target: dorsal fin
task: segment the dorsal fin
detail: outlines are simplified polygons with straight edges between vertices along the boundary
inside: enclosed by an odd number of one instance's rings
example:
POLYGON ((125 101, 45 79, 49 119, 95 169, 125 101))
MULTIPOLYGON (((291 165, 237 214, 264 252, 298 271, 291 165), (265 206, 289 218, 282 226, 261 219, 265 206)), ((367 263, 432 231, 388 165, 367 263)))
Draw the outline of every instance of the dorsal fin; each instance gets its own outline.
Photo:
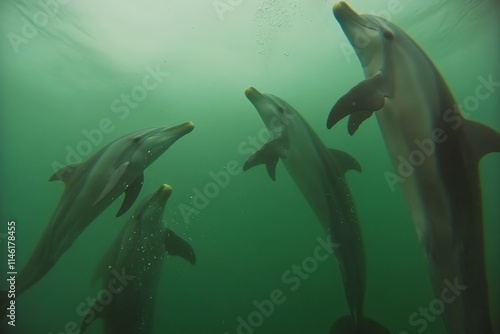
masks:
POLYGON ((500 152, 500 134, 496 131, 488 126, 474 121, 468 120, 464 120, 464 130, 467 137, 467 140, 470 145, 470 149, 475 157, 477 163, 484 156, 489 153, 496 152, 500 152))
POLYGON ((58 180, 67 183, 73 174, 76 169, 81 165, 79 164, 70 164, 72 165, 68 165, 61 168, 57 171, 49 178, 49 182, 56 181, 58 180))
POLYGON ((344 174, 348 171, 350 170, 354 170, 360 172, 362 171, 361 167, 358 161, 353 157, 349 154, 340 150, 334 149, 329 149, 333 159, 338 166, 339 166, 341 170, 344 174))

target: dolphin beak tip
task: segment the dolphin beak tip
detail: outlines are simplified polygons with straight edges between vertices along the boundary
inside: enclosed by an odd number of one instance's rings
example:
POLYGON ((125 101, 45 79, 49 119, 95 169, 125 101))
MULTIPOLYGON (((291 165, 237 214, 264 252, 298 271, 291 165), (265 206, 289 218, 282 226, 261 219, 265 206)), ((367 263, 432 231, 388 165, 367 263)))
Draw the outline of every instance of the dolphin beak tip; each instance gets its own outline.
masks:
POLYGON ((341 20, 345 17, 347 16, 348 17, 355 18, 359 16, 346 2, 343 1, 335 3, 332 10, 334 15, 337 20, 341 20))
POLYGON ((339 13, 343 10, 350 9, 349 5, 345 2, 343 1, 341 1, 334 4, 332 10, 334 14, 338 14, 339 13))
POLYGON ((249 87, 245 89, 245 94, 247 97, 253 95, 255 93, 256 89, 253 87, 249 87))
POLYGON ((172 187, 170 185, 166 184, 162 184, 160 187, 159 191, 163 194, 169 196, 172 192, 172 187))
POLYGON ((179 126, 178 128, 180 132, 181 134, 182 132, 182 136, 191 132, 195 127, 194 123, 190 121, 179 126))
POLYGON ((334 4, 332 9, 335 14, 335 11, 341 10, 341 8, 346 4, 342 1, 340 2, 338 2, 334 4))
POLYGON ((247 98, 248 99, 253 103, 258 100, 263 98, 263 96, 258 90, 253 87, 247 87, 249 88, 245 89, 245 94, 247 98))
POLYGON ((186 128, 190 131, 192 131, 194 129, 195 125, 193 122, 190 121, 186 123, 186 128))

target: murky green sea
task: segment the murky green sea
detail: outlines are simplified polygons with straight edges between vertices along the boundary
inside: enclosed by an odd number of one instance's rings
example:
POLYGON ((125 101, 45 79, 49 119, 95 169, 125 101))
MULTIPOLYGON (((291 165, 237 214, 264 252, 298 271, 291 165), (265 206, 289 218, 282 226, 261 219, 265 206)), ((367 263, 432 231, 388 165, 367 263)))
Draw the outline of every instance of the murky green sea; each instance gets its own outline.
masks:
MULTIPOLYGON (((303 115, 327 146, 347 151, 361 163, 364 172, 346 174, 357 208, 365 244, 368 276, 365 314, 387 326, 394 333, 445 333, 439 312, 432 313, 423 326, 408 321, 421 308, 429 308, 435 298, 430 285, 425 259, 399 186, 392 192, 383 174, 393 169, 375 117, 368 119, 352 137, 347 134, 345 120, 329 131, 325 125, 328 112, 337 99, 364 78, 359 62, 331 11, 333 1, 261 0, 215 0, 80 1, 76 0, 4 1, 0 4, 1 60, 0 94, 1 116, 0 288, 7 289, 7 221, 16 221, 16 271, 23 267, 47 224, 65 186, 47 180, 59 166, 83 161, 112 140, 133 131, 150 127, 172 126, 192 120, 195 130, 178 141, 145 171, 145 180, 139 200, 166 182, 174 188, 164 216, 168 226, 189 241, 198 256, 195 266, 178 257, 165 258, 157 297, 154 333, 205 334, 326 334, 335 320, 348 312, 337 262, 334 257, 312 261, 324 231, 281 162, 277 166, 277 181, 270 180, 263 166, 243 173, 241 168, 249 155, 267 140, 262 120, 243 92, 249 85, 285 99, 303 115), (264 313, 258 306, 280 290, 280 302, 264 313), (307 267, 302 276, 292 271, 294 264, 307 267)), ((350 5, 358 12, 386 16, 413 37, 436 63, 468 117, 500 130, 500 86, 492 86, 487 98, 475 98, 482 78, 499 82, 500 3, 496 0, 386 1, 351 0, 350 5)), ((2 319, 1 333, 76 333, 74 325, 82 321, 82 305, 98 295, 102 286, 90 284, 97 264, 131 214, 131 210, 119 218, 114 218, 122 202, 120 197, 91 224, 43 279, 16 299, 15 328, 2 319)), ((500 327, 500 203, 500 154, 491 154, 480 161, 491 311, 497 333, 500 327)), ((86 333, 103 333, 102 321, 95 321, 86 333)))

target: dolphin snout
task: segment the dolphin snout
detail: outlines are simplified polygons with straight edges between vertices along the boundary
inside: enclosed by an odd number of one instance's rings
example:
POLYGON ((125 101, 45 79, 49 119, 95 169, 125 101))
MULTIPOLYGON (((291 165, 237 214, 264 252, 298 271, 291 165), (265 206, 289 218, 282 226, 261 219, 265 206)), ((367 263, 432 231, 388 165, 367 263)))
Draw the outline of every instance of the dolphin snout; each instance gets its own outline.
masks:
POLYGON ((346 2, 342 1, 341 2, 335 3, 333 7, 333 12, 335 16, 345 14, 352 13, 356 14, 355 13, 352 9, 346 2))
POLYGON ((191 132, 194 128, 195 126, 193 122, 189 121, 189 122, 184 123, 179 126, 183 128, 184 128, 186 132, 186 133, 191 132))
POLYGON ((249 88, 245 89, 245 95, 249 98, 261 95, 254 87, 247 87, 249 88))
POLYGON ((170 185, 166 184, 162 184, 159 189, 158 191, 164 194, 171 194, 172 190, 172 187, 170 185))
POLYGON ((172 193, 172 188, 170 185, 166 184, 162 184, 153 196, 152 198, 152 202, 155 202, 166 203, 172 193))
POLYGON ((333 7, 333 11, 335 12, 336 11, 343 10, 341 9, 345 6, 349 6, 343 1, 340 2, 336 3, 335 3, 333 7))
POLYGON ((179 138, 191 132, 194 128, 195 127, 193 122, 185 122, 185 123, 169 128, 164 128, 159 134, 163 135, 161 136, 166 136, 174 138, 179 138))
POLYGON ((335 3, 333 7, 333 13, 338 22, 341 23, 341 25, 344 20, 351 20, 358 23, 362 25, 364 25, 364 23, 360 16, 346 3, 342 1, 341 2, 335 3))
POLYGON ((253 104, 257 103, 260 101, 261 103, 265 101, 266 101, 266 97, 256 89, 254 87, 250 87, 245 90, 245 94, 248 99, 253 104))

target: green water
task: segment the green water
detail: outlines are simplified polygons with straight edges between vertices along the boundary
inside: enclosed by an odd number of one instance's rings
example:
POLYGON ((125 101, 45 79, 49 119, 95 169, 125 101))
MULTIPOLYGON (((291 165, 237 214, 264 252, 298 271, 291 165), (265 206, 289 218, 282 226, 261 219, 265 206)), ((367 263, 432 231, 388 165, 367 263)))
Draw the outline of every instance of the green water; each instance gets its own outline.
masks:
MULTIPOLYGON (((45 1, 4 1, 0 4, 1 44, 1 152, 1 288, 6 288, 7 221, 16 220, 16 264, 19 269, 26 263, 63 190, 63 183, 47 182, 56 167, 80 158, 84 160, 101 147, 124 134, 147 127, 173 126, 189 120, 196 124, 194 131, 180 140, 146 170, 141 199, 166 182, 174 188, 165 215, 168 226, 190 241, 198 256, 195 267, 175 257, 165 259, 156 308, 155 333, 238 334, 238 317, 257 324, 245 333, 327 333, 334 320, 348 312, 337 263, 333 256, 320 262, 303 278, 288 271, 313 257, 319 238, 325 238, 322 228, 281 163, 277 164, 277 182, 271 182, 263 167, 244 172, 240 170, 254 144, 262 145, 264 124, 243 92, 249 86, 277 95, 292 104, 312 126, 326 145, 351 153, 364 168, 361 174, 351 172, 347 177, 357 208, 366 248, 368 277, 365 314, 387 326, 393 334, 416 333, 422 327, 410 326, 409 317, 433 301, 425 260, 399 187, 392 192, 384 178, 384 172, 393 170, 375 118, 368 119, 352 138, 347 134, 345 121, 328 131, 325 125, 328 112, 339 97, 364 78, 361 68, 331 11, 332 1, 267 0, 263 1, 61 1, 48 9, 42 5, 45 1), (211 197, 203 203, 192 203, 198 191, 204 192, 215 175, 227 170, 228 166, 237 169, 225 184, 211 188, 211 197), (258 319, 254 302, 268 300, 275 289, 283 292, 271 315, 258 319), (84 133, 94 133, 103 126, 91 143, 84 133), (132 96, 127 105, 123 95, 132 96)), ((500 9, 498 1, 370 1, 354 0, 349 2, 357 12, 386 14, 420 44, 442 72, 459 103, 474 95, 482 77, 500 81, 498 42, 500 9)), ((72 333, 71 324, 81 322, 78 306, 97 295, 101 287, 89 284, 98 262, 132 212, 114 218, 121 204, 120 198, 94 221, 44 278, 16 300, 16 327, 11 327, 3 320, 2 333, 72 333)), ((500 154, 492 154, 481 161, 481 171, 491 309, 497 332, 500 326, 500 265, 500 206, 500 154)), ((471 106, 470 118, 500 130, 500 89, 496 86, 488 97, 471 106)), ((441 319, 428 320, 425 333, 445 333, 441 319)), ((87 333, 103 333, 100 320, 91 326, 87 333)))

